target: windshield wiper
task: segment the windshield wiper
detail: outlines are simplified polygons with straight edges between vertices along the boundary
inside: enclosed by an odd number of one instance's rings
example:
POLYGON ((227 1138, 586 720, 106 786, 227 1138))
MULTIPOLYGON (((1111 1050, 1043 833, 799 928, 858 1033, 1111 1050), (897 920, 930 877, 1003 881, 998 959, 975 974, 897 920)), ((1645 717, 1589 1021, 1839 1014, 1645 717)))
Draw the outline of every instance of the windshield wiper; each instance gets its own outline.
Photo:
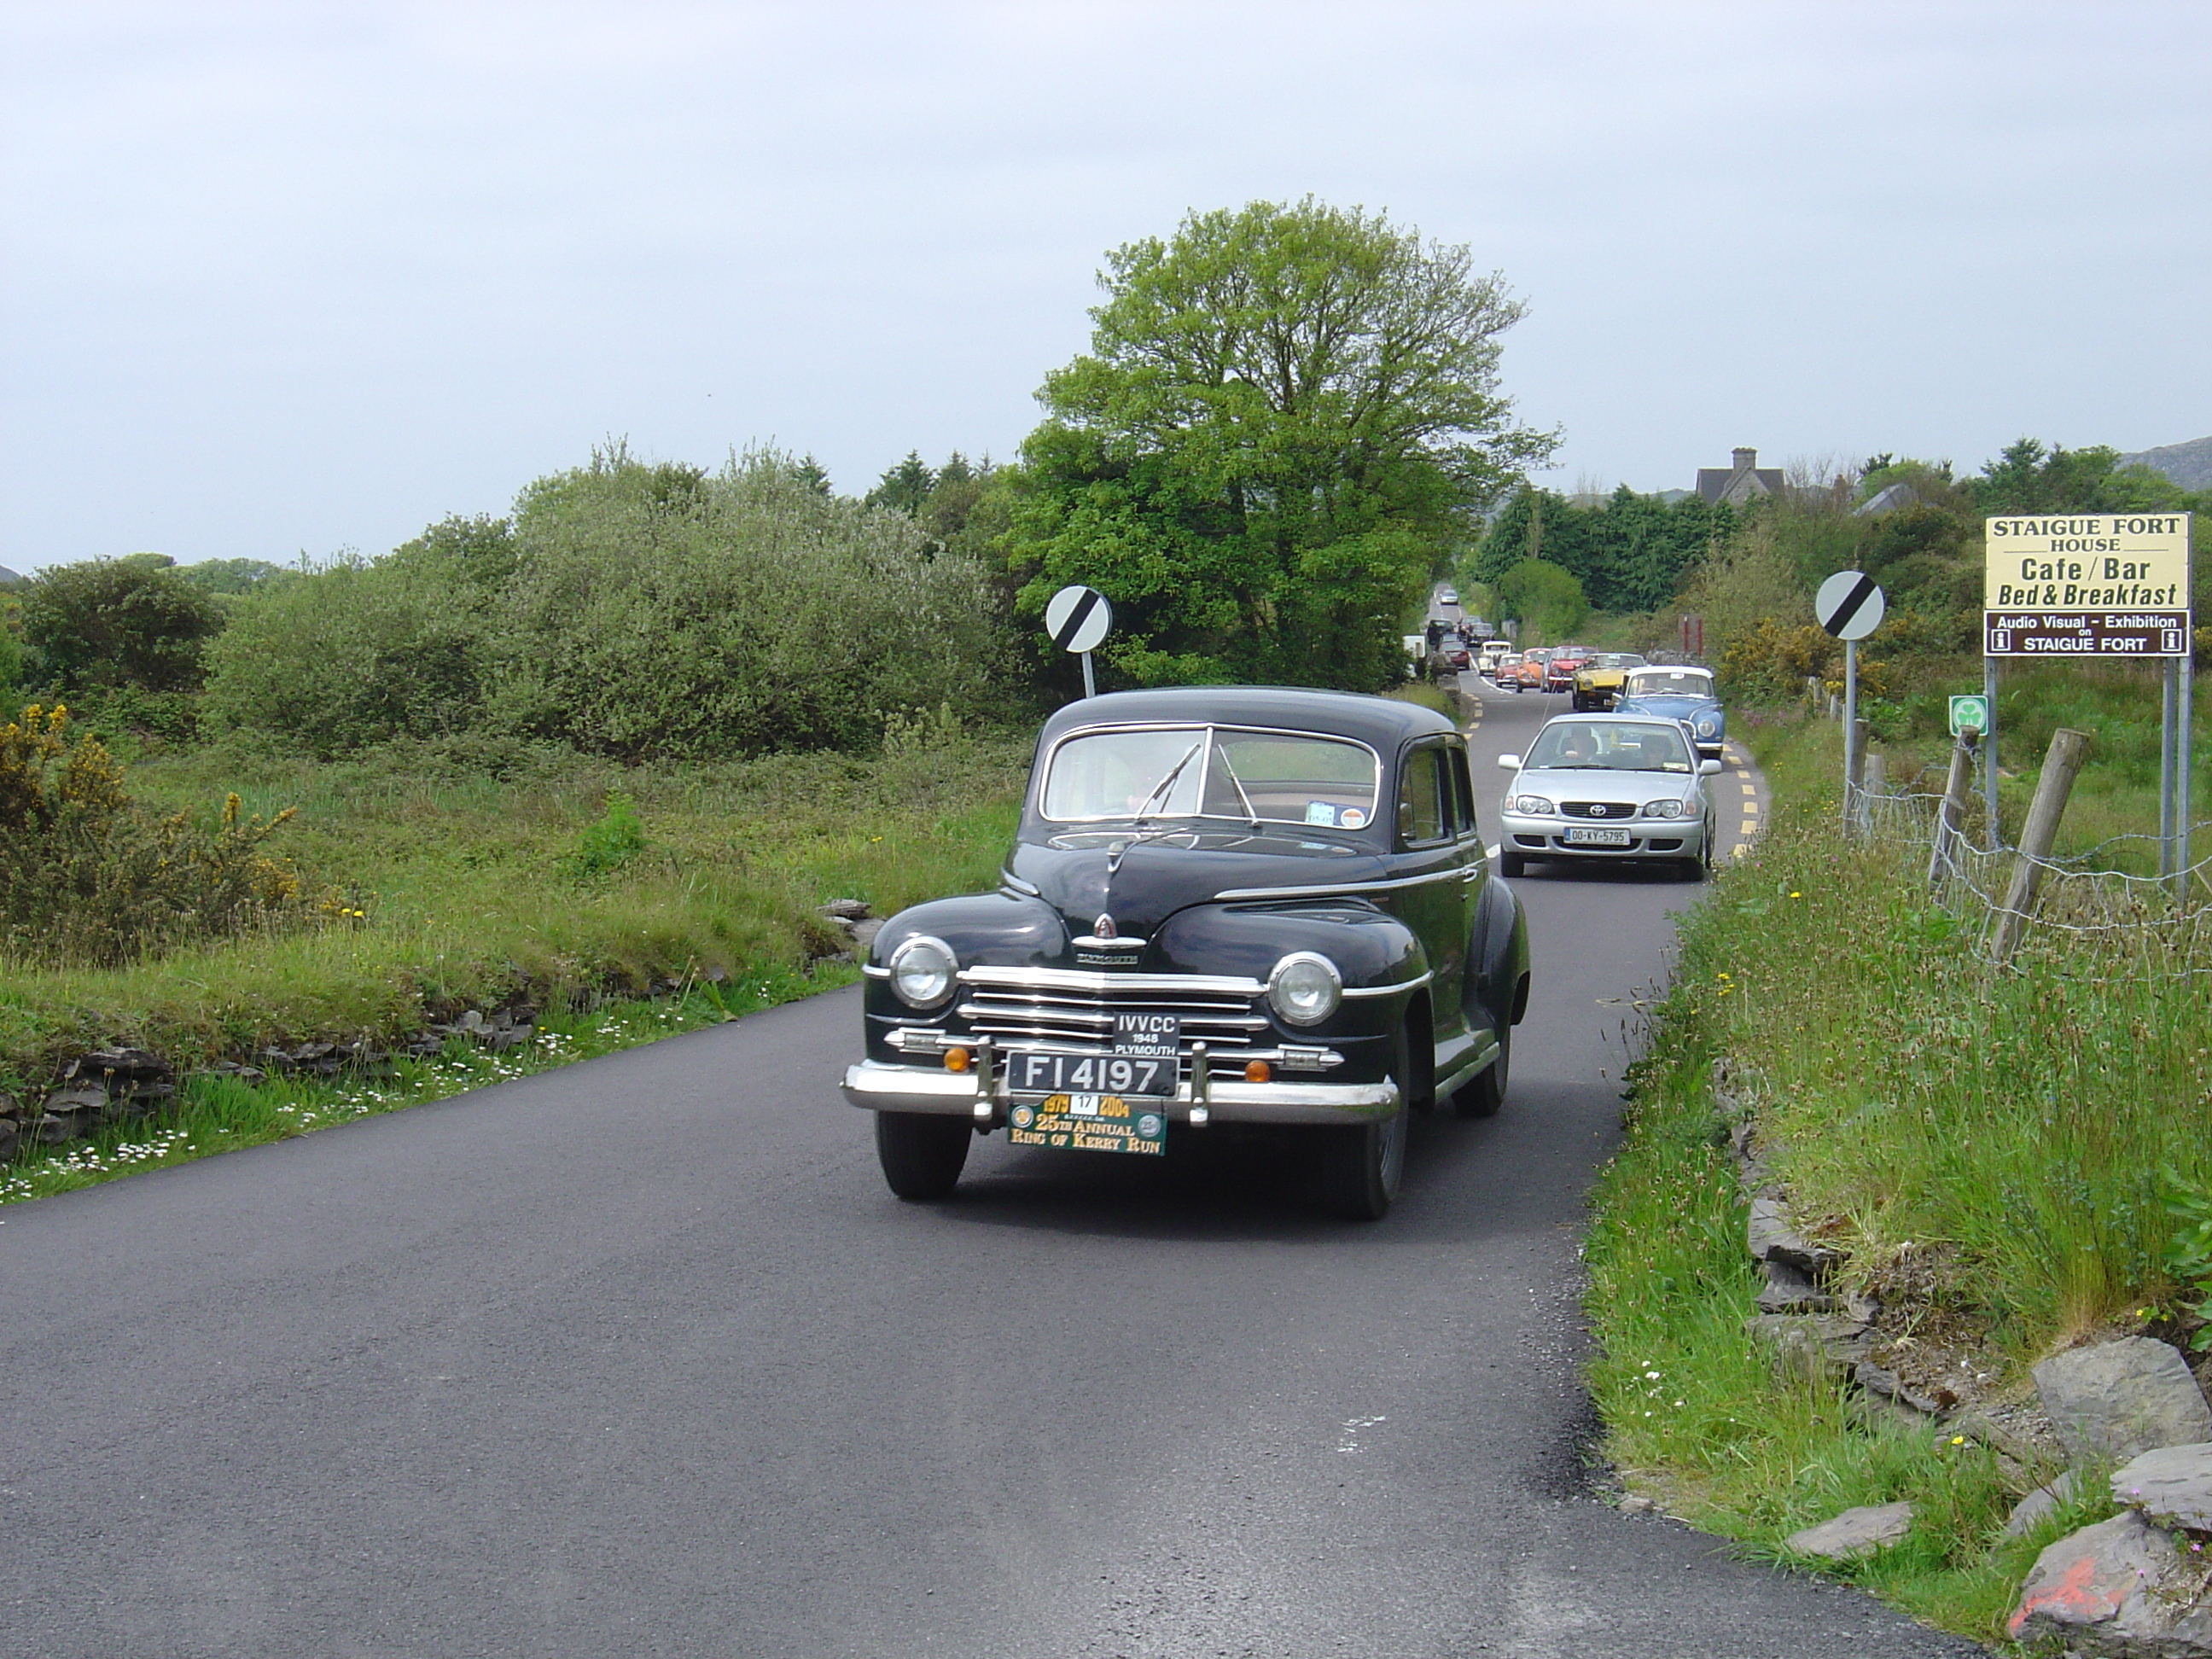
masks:
POLYGON ((1133 822, 1143 824, 1155 799, 1163 798, 1172 787, 1182 770, 1206 744, 1206 738, 1203 734, 1184 754, 1143 799, 1133 815, 1133 822))
POLYGON ((1255 833, 1262 830, 1262 822, 1242 783, 1230 762, 1224 749, 1217 751, 1220 765, 1235 788, 1244 808, 1248 822, 1255 833))

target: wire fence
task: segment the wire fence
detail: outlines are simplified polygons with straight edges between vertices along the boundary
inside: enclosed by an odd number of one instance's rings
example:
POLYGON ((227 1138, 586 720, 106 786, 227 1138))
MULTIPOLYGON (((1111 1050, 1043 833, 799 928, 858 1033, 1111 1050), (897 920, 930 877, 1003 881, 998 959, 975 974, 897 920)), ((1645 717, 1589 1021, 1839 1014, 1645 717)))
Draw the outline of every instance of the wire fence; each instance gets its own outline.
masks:
MULTIPOLYGON (((2155 862, 2161 838, 2143 833, 2116 836, 2075 854, 2036 857, 2011 846, 1987 844, 1978 796, 1954 800, 1947 818, 1943 793, 1887 787, 1873 779, 1847 787, 1849 832, 1891 848, 1924 875, 1931 900, 1976 931, 1984 955, 1999 958, 2012 953, 1996 944, 2010 916, 2018 951, 2052 957, 2069 976, 2100 980, 2212 972, 2212 862, 2210 855, 2177 873, 2146 876, 2119 866, 2126 850, 2145 850, 2155 862), (2021 880, 2023 866, 2033 866, 2028 880, 2021 880)), ((2188 845, 2212 846, 2212 823, 2192 824, 2188 845)))

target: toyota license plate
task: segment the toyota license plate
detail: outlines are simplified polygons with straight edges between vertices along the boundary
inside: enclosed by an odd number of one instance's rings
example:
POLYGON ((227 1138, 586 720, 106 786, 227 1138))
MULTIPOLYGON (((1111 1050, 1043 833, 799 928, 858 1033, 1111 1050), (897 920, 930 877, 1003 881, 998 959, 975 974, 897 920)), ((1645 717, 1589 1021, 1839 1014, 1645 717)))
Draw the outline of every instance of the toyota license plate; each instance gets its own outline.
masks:
POLYGON ((1164 1153, 1166 1118, 1164 1102, 1141 1097, 1133 1100, 1109 1095, 1076 1093, 1051 1095, 1035 1103, 1018 1103, 1009 1114, 1008 1135, 1012 1145, 1066 1149, 1148 1154, 1164 1153))
POLYGON ((1632 844, 1631 832, 1624 828, 1571 826, 1565 832, 1567 844, 1626 848, 1632 844))

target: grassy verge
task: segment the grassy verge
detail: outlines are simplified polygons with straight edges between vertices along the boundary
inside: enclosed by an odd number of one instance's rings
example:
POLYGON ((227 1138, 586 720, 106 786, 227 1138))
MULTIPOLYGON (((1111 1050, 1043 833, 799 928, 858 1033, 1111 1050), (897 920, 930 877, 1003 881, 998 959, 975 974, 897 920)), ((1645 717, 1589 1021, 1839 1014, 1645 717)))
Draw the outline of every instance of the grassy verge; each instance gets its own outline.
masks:
POLYGON ((1964 1367, 1960 1389, 1994 1401, 2028 1395, 2027 1365, 2075 1337, 2154 1325, 2174 1292, 2159 1262, 2174 1224, 2160 1200, 2161 1164, 2200 1183, 2212 1176, 2212 1100, 2202 1085, 2212 1033, 2201 976, 2097 980, 2078 952, 2032 950, 2001 975, 1974 959, 1972 930, 1926 901, 1911 855, 1837 841, 1834 727, 1820 722, 1741 729, 1767 772, 1778 810, 1754 854, 1725 872, 1682 929, 1679 977, 1653 1012, 1653 1044, 1633 1073, 1626 1146, 1601 1177, 1589 1247, 1591 1316, 1603 1354, 1590 1376, 1617 1467, 1684 1517, 1771 1556, 1790 1533, 1852 1505, 1911 1499, 1918 1510, 1907 1541, 1843 1572, 1926 1620, 1990 1641, 2035 1550, 2083 1516, 2060 1514, 2016 1540, 2000 1530, 2013 1501, 2051 1472, 1932 1429, 1871 1415, 1837 1389, 1785 1374, 1745 1332, 1759 1285, 1744 1249, 1744 1206, 1711 1093, 1711 1061, 1728 1056, 1768 1164, 1790 1189, 1797 1221, 1849 1255, 1849 1279, 1908 1313, 1895 1352, 1964 1367))
MULTIPOLYGON (((862 898, 882 915, 927 896, 988 887, 1012 832, 1029 743, 1015 734, 966 734, 923 725, 896 732, 878 757, 804 754, 713 765, 623 769, 557 750, 416 745, 331 764, 221 747, 131 759, 127 785, 147 805, 210 815, 230 789, 255 813, 297 807, 278 847, 312 881, 340 889, 362 916, 315 931, 234 939, 112 970, 9 968, 0 981, 0 1089, 32 1097, 52 1082, 59 1062, 89 1048, 121 1043, 155 1050, 181 1070, 309 1040, 391 1042, 462 1010, 527 1004, 538 1011, 541 1036, 528 1064, 554 1063, 733 1009, 764 1006, 850 980, 843 937, 817 908, 831 897, 862 898), (605 1013, 609 1000, 657 997, 668 1013, 605 1013)), ((253 1091, 195 1079, 170 1114, 82 1144, 80 1171, 54 1170, 55 1149, 29 1150, 18 1159, 9 1194, 52 1189, 161 1136, 185 1135, 200 1152, 270 1138, 353 1109, 382 1109, 471 1085, 451 1059, 335 1090, 292 1081, 253 1091)))

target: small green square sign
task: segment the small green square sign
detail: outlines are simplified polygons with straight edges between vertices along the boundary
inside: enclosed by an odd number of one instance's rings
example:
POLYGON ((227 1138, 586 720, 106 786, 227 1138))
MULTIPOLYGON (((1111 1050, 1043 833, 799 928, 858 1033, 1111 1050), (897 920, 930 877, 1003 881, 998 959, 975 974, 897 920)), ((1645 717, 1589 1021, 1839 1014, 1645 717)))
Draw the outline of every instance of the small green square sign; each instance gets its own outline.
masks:
POLYGON ((1951 696, 1948 700, 1948 720, 1950 733, 1954 737, 1968 732, 1983 734, 1988 731, 1988 698, 1980 695, 1951 696))

